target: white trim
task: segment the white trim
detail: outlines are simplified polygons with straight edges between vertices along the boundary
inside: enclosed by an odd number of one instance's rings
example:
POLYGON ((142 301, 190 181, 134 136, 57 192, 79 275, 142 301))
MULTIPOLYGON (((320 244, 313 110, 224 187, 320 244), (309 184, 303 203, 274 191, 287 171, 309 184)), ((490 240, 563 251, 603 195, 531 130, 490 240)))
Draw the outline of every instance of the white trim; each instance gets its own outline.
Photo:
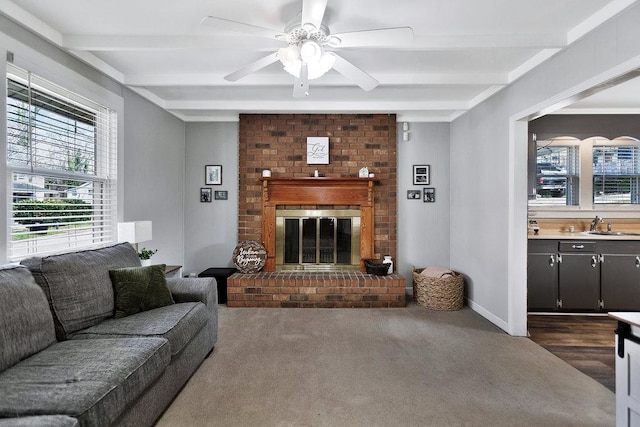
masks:
MULTIPOLYGON (((509 269, 507 289, 510 298, 508 302, 509 320, 504 330, 515 335, 520 335, 521 324, 527 325, 526 295, 527 291, 527 255, 526 251, 527 243, 527 234, 520 231, 523 226, 526 230, 527 205, 512 204, 511 202, 517 199, 519 190, 526 194, 526 190, 510 185, 509 190, 509 202, 508 223, 513 227, 507 227, 509 246, 508 250, 509 264, 509 269), (524 298, 524 304, 519 300, 524 298)), ((528 120, 548 114, 577 100, 583 93, 607 82, 634 71, 640 67, 640 55, 634 58, 605 71, 575 86, 508 117, 510 130, 509 143, 510 150, 508 158, 510 170, 516 167, 517 156, 522 155, 519 151, 513 149, 523 138, 522 131, 527 138, 526 132, 517 123, 521 121, 528 120)), ((520 170, 521 174, 526 172, 520 170)))
POLYGON ((508 332, 509 328, 508 323, 496 316, 492 313, 480 305, 471 300, 467 299, 468 306, 474 311, 501 329, 508 332))

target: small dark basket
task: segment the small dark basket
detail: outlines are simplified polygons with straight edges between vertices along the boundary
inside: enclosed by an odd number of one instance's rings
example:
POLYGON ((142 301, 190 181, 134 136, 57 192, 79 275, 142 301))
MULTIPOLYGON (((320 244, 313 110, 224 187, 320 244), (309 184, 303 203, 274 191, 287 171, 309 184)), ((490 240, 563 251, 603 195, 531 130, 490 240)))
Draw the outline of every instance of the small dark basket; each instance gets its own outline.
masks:
POLYGON ((389 266, 389 264, 382 264, 367 260, 365 263, 366 273, 371 274, 379 276, 386 276, 388 272, 389 266))

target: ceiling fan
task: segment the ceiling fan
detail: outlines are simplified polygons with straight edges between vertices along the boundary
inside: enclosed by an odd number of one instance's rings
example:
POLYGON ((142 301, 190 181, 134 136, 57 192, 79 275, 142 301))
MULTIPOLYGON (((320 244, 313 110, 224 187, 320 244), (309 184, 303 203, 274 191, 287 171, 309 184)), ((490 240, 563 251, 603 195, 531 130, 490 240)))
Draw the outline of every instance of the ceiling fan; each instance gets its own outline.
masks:
POLYGON ((328 0, 302 0, 302 11, 287 24, 283 32, 214 16, 206 16, 200 23, 220 29, 279 40, 288 45, 225 76, 226 81, 234 82, 273 63, 280 61, 287 72, 294 76, 293 97, 309 96, 309 80, 317 78, 332 69, 349 79, 366 91, 370 91, 378 85, 378 81, 361 69, 337 54, 334 50, 344 47, 376 47, 405 45, 413 41, 413 30, 409 27, 396 27, 332 34, 322 23, 328 0))

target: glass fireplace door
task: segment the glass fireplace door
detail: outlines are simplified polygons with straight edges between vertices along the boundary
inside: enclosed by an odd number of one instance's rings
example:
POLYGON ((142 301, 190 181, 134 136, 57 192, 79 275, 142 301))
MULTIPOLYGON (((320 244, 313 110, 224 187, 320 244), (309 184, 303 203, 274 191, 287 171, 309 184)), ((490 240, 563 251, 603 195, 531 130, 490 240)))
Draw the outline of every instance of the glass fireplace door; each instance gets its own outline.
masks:
POLYGON ((286 210, 277 215, 276 226, 276 269, 319 269, 324 271, 339 270, 355 270, 359 268, 360 220, 359 211, 343 211, 337 210, 309 211, 286 210))

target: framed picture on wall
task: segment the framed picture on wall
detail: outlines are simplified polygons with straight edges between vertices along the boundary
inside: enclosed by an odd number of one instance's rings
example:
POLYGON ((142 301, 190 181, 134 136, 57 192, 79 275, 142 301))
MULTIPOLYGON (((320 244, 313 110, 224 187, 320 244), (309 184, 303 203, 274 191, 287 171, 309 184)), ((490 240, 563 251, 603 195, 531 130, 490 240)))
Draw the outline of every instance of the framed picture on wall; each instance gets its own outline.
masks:
POLYGON ((430 185, 430 165, 413 165, 413 185, 430 185))
POLYGON ((419 190, 407 190, 407 199, 417 199, 417 200, 421 199, 421 191, 419 190))
POLYGON ((228 192, 226 191, 215 191, 214 194, 214 199, 217 200, 227 200, 228 198, 228 192))
POLYGON ((431 203, 435 202, 435 188, 424 188, 423 191, 424 196, 423 201, 427 203, 431 203))
POLYGON ((205 202, 210 203, 212 200, 212 189, 210 188, 200 188, 200 202, 205 202))
POLYGON ((206 165, 205 168, 205 185, 222 185, 222 165, 206 165))

